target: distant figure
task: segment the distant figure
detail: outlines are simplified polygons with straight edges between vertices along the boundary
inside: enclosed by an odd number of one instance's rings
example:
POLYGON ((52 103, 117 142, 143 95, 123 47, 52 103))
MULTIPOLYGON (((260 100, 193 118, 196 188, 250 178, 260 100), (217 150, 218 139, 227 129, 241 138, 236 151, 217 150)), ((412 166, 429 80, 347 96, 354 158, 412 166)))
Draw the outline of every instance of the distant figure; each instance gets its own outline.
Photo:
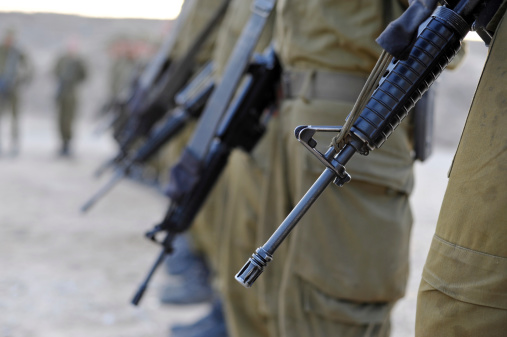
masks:
POLYGON ((0 118, 5 110, 10 110, 11 114, 11 153, 13 156, 18 154, 19 150, 19 128, 18 124, 19 116, 18 91, 21 84, 27 82, 30 77, 31 73, 26 57, 14 44, 15 40, 15 31, 11 29, 6 31, 2 44, 0 46, 0 118))
POLYGON ((70 155, 70 143, 72 136, 72 131, 77 105, 77 95, 76 90, 78 85, 86 79, 86 70, 85 65, 81 58, 77 55, 77 42, 73 40, 68 43, 66 52, 58 58, 54 71, 57 82, 56 101, 58 112, 58 122, 61 141, 61 146, 60 155, 65 156, 70 155))
POLYGON ((126 39, 121 39, 113 45, 110 52, 111 56, 110 75, 109 73, 110 92, 109 101, 110 107, 107 111, 115 114, 115 121, 113 125, 113 137, 118 140, 128 118, 128 114, 126 108, 126 104, 129 98, 130 92, 134 86, 140 74, 141 66, 138 48, 134 42, 126 39))

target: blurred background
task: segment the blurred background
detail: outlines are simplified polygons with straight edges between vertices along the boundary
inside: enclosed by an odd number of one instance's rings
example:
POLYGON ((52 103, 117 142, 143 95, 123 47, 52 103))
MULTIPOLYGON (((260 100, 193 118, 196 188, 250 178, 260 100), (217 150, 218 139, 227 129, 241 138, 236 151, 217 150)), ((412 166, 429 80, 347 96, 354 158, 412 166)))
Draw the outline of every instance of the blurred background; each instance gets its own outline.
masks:
MULTIPOLYGON (((29 68, 27 79, 17 87, 19 136, 17 143, 11 139, 11 116, 4 110, 0 115, 0 318, 0 337, 57 336, 167 336, 170 324, 192 322, 209 308, 205 305, 179 306, 160 305, 156 290, 168 282, 168 276, 158 272, 140 307, 130 305, 130 299, 158 252, 158 248, 143 237, 143 233, 159 220, 166 208, 166 201, 157 188, 130 180, 121 184, 89 214, 82 215, 78 208, 107 178, 94 179, 91 174, 98 164, 115 154, 115 144, 109 135, 93 134, 102 121, 101 112, 114 90, 112 70, 119 58, 129 56, 139 68, 146 64, 157 50, 164 35, 170 31, 182 5, 182 0, 160 1, 145 1, 141 3, 119 2, 90 1, 76 5, 72 2, 50 1, 16 1, 16 5, 0 5, 0 40, 10 36, 15 46, 23 53, 29 68), (58 92, 54 74, 58 58, 70 48, 79 56, 86 70, 86 77, 78 87, 76 122, 72 144, 72 157, 61 156, 63 150, 58 132, 55 96, 58 92)), ((428 162, 416 164, 417 181, 413 201, 415 222, 412 237, 412 267, 409 287, 406 297, 396 306, 393 325, 393 337, 413 336, 417 288, 447 181, 446 175, 459 139, 487 51, 482 42, 468 41, 468 53, 462 66, 457 71, 448 71, 442 75, 438 86, 435 135, 436 147, 428 162)))

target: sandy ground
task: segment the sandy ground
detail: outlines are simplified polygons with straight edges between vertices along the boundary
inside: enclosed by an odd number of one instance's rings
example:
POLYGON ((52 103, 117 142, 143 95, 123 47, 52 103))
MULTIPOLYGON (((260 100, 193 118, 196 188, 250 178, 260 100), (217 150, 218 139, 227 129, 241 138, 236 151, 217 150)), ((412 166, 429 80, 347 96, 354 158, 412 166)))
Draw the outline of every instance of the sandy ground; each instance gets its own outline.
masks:
POLYGON ((79 205, 103 182, 91 179, 91 172, 113 149, 105 140, 92 139, 90 128, 82 127, 75 158, 67 161, 56 156, 56 144, 52 136, 52 120, 25 117, 23 127, 25 135, 21 155, 16 158, 0 156, 0 267, 0 337, 115 336, 166 336, 170 323, 190 321, 205 312, 206 306, 163 307, 158 304, 157 290, 165 282, 164 273, 157 274, 140 307, 136 308, 129 304, 131 297, 158 253, 158 247, 144 239, 143 235, 162 215, 166 206, 164 198, 152 189, 130 181, 125 181, 87 215, 79 214, 79 205))
MULTIPOLYGON (((140 308, 129 305, 130 299, 158 252, 158 247, 144 239, 143 233, 159 220, 166 207, 166 200, 154 190, 130 181, 125 181, 86 216, 79 214, 79 207, 105 180, 92 180, 91 173, 100 162, 111 155, 114 147, 105 139, 96 139, 91 136, 90 112, 101 102, 97 97, 103 97, 104 80, 94 77, 89 87, 83 89, 84 95, 95 98, 85 101, 86 116, 81 118, 74 158, 68 161, 58 158, 50 100, 52 89, 48 85, 47 72, 42 71, 27 90, 25 115, 23 119, 23 144, 20 157, 12 158, 5 154, 5 131, 3 135, 4 152, 0 158, 0 302, 0 337, 89 337, 168 336, 168 325, 177 322, 189 322, 206 312, 207 306, 172 307, 159 305, 156 292, 166 281, 164 273, 158 272, 140 308)), ((416 187, 412 200, 415 223, 412 231, 411 262, 411 274, 406 297, 397 304, 393 318, 393 337, 413 336, 417 288, 447 182, 446 174, 451 162, 482 65, 486 49, 479 43, 472 43, 469 59, 460 72, 443 74, 437 113, 437 134, 438 146, 431 158, 424 164, 416 164, 416 187)), ((34 63, 40 67, 50 64, 50 53, 41 53, 34 63)), ((49 20, 54 17, 42 16, 38 20, 49 20)), ((98 76, 99 68, 95 68, 92 76, 98 76)), ((88 27, 83 20, 81 27, 88 27)))
MULTIPOLYGON (((207 310, 206 306, 171 307, 158 305, 157 292, 167 279, 163 272, 158 272, 140 307, 136 308, 129 304, 130 299, 158 252, 158 247, 143 238, 142 233, 161 218, 166 205, 164 198, 152 189, 131 181, 124 181, 85 216, 79 213, 79 205, 105 181, 92 179, 91 172, 112 150, 112 145, 104 139, 96 139, 91 136, 89 124, 81 125, 75 158, 67 160, 56 157, 57 144, 51 132, 53 128, 52 121, 43 118, 25 117, 23 130, 25 134, 21 156, 14 158, 5 155, 0 158, 0 198, 2 204, 0 214, 0 337, 115 336, 166 336, 170 323, 192 321, 207 310)), ((397 305, 393 320, 393 337, 412 336, 418 282, 435 224, 446 183, 446 173, 454 152, 440 148, 426 163, 416 165, 416 188, 412 200, 415 222, 412 235, 411 262, 411 276, 406 297, 397 305)))

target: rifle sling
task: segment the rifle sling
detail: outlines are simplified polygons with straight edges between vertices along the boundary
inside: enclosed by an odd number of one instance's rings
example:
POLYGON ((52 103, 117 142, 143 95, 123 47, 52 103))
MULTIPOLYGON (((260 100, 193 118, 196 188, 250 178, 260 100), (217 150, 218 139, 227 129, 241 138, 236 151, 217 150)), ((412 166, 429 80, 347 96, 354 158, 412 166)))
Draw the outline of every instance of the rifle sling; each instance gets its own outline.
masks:
POLYGON ((201 117, 187 149, 203 162, 206 158, 210 145, 215 135, 219 125, 233 96, 241 78, 245 71, 250 61, 254 49, 259 39, 269 15, 274 7, 275 0, 256 0, 253 5, 252 13, 239 38, 228 61, 224 72, 223 79, 213 93, 201 117))
POLYGON ((213 16, 199 33, 199 34, 187 52, 180 60, 173 62, 167 71, 167 80, 165 84, 163 84, 157 96, 163 96, 165 101, 172 101, 177 93, 187 81, 194 67, 196 58, 202 47, 211 35, 212 32, 217 28, 218 24, 225 14, 230 1, 231 0, 224 0, 213 16))

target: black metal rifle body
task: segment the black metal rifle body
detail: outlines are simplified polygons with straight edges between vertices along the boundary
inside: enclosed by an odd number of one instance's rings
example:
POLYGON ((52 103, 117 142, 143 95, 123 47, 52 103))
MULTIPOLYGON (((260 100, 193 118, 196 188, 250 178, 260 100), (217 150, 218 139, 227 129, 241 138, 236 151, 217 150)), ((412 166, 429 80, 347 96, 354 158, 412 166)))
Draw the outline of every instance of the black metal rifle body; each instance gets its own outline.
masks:
POLYGON ((184 92, 182 96, 177 100, 182 104, 177 107, 162 125, 154 130, 143 145, 138 148, 133 156, 125 158, 119 161, 113 176, 110 181, 86 202, 81 208, 82 213, 88 211, 95 203, 115 186, 121 179, 127 175, 131 167, 145 163, 150 159, 166 144, 181 132, 190 120, 199 118, 204 107, 214 88, 214 83, 210 72, 207 77, 196 77, 196 83, 192 82, 189 86, 194 86, 188 90, 192 92, 184 92))
POLYGON ((171 181, 169 187, 171 199, 171 203, 163 220, 151 231, 146 234, 149 239, 159 242, 163 246, 162 250, 147 278, 132 301, 136 306, 141 298, 153 273, 162 260, 164 256, 172 251, 172 242, 175 236, 189 228, 225 167, 231 151, 236 148, 240 148, 248 152, 253 149, 265 131, 265 122, 264 115, 269 108, 275 105, 276 97, 276 88, 281 71, 273 52, 269 52, 268 56, 256 58, 256 62, 250 65, 243 82, 230 105, 209 147, 209 151, 204 162, 199 161, 187 148, 178 164, 172 168, 171 181), (165 232, 167 236, 161 241, 156 241, 156 235, 161 232, 165 232), (182 180, 184 184, 179 184, 173 180, 182 180))
POLYGON ((174 108, 176 95, 190 78, 195 67, 197 56, 202 47, 217 27, 220 21, 224 16, 230 0, 224 0, 212 17, 201 30, 188 50, 180 59, 174 60, 166 67, 162 69, 157 79, 151 88, 140 91, 138 97, 132 100, 129 106, 130 116, 121 145, 121 152, 128 152, 133 143, 142 135, 148 134, 157 122, 161 120, 167 112, 174 108))
POLYGON ((296 138, 327 167, 266 243, 255 252, 234 278, 245 287, 251 287, 271 260, 275 251, 329 184, 334 181, 340 187, 351 179, 344 166, 356 152, 366 155, 372 150, 380 147, 450 62, 460 49, 462 40, 470 30, 473 24, 484 8, 495 5, 499 1, 463 0, 454 2, 450 7, 440 7, 435 11, 426 27, 417 37, 407 60, 393 60, 388 71, 381 80, 353 127, 345 145, 337 154, 331 146, 324 155, 315 149, 317 143, 312 136, 319 131, 329 131, 338 132, 340 127, 301 126, 295 129, 296 138))

